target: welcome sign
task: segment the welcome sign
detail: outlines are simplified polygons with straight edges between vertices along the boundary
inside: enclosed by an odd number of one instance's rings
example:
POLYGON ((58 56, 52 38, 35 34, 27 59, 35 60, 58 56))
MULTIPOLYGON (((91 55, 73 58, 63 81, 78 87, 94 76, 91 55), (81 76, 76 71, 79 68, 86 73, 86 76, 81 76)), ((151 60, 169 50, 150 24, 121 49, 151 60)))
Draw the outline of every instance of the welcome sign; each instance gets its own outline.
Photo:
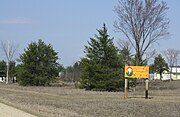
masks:
POLYGON ((125 66, 125 70, 123 71, 125 71, 124 76, 127 78, 149 78, 149 66, 125 66))

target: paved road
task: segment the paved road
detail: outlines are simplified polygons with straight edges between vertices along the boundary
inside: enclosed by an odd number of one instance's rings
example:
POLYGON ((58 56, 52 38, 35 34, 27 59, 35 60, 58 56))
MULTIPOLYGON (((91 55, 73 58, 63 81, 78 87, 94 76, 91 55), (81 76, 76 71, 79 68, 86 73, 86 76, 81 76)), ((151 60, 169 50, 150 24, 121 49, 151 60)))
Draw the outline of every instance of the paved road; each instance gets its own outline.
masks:
POLYGON ((12 107, 8 106, 4 104, 0 103, 0 117, 37 117, 35 116, 25 112, 12 107))

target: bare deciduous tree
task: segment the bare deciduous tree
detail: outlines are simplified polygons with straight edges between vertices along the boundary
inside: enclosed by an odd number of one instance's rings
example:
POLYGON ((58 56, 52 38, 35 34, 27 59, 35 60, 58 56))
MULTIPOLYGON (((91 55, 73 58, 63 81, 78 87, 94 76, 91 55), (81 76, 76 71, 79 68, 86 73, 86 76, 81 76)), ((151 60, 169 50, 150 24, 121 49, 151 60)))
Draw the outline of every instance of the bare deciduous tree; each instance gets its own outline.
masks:
POLYGON ((124 49, 124 48, 128 50, 132 50, 130 49, 132 48, 130 43, 129 42, 129 41, 124 40, 120 40, 116 43, 118 44, 120 50, 124 49))
POLYGON ((115 21, 114 26, 117 32, 119 32, 123 33, 134 49, 136 53, 135 52, 136 65, 141 65, 143 64, 143 60, 142 58, 143 56, 152 44, 156 42, 160 39, 162 39, 169 34, 168 29, 169 20, 166 16, 166 12, 168 8, 166 2, 160 1, 162 2, 158 2, 158 0, 119 0, 119 4, 116 6, 114 11, 118 14, 118 19, 119 20, 115 21))
POLYGON ((2 41, 1 42, 2 49, 6 57, 7 61, 7 69, 6 73, 7 71, 6 76, 6 84, 8 84, 9 80, 9 63, 11 62, 14 55, 17 49, 17 45, 16 47, 13 43, 8 42, 6 43, 2 41))
POLYGON ((163 52, 164 55, 170 67, 171 66, 175 66, 175 62, 176 63, 178 58, 180 54, 180 51, 179 50, 168 48, 170 49, 168 49, 164 51, 163 52))
MULTIPOLYGON (((177 67, 177 61, 179 57, 180 53, 180 51, 175 49, 169 49, 171 48, 168 49, 164 51, 163 52, 164 55, 167 61, 169 66, 170 66, 170 73, 172 73, 172 67, 175 66, 177 67)), ((170 76, 171 76, 171 75, 170 74, 170 76)), ((171 77, 171 79, 172 79, 172 78, 171 77)))

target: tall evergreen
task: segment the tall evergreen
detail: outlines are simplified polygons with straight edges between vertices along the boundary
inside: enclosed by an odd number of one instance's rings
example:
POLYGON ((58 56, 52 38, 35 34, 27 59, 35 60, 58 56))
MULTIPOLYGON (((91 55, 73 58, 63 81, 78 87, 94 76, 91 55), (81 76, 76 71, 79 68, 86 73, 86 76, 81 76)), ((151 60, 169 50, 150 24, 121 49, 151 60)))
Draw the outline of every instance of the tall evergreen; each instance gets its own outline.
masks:
POLYGON ((120 87, 122 87, 121 83, 122 79, 120 78, 120 74, 122 71, 121 67, 122 67, 120 59, 120 57, 118 54, 118 49, 114 46, 113 42, 113 38, 109 38, 111 37, 108 35, 107 27, 106 29, 105 23, 102 28, 103 29, 96 30, 98 31, 98 35, 95 34, 94 38, 90 38, 90 41, 88 41, 89 46, 85 46, 85 50, 84 51, 86 55, 86 57, 81 60, 82 71, 81 76, 81 86, 82 88, 98 90, 120 90, 120 87))
POLYGON ((113 38, 109 38, 109 37, 106 26, 105 27, 105 23, 102 28, 102 29, 97 30, 99 34, 100 35, 96 35, 95 33, 95 38, 90 38, 90 41, 88 42, 89 46, 85 46, 85 51, 87 58, 88 58, 96 62, 97 63, 110 67, 117 67, 117 63, 119 58, 118 57, 118 49, 114 46, 113 42, 113 38))

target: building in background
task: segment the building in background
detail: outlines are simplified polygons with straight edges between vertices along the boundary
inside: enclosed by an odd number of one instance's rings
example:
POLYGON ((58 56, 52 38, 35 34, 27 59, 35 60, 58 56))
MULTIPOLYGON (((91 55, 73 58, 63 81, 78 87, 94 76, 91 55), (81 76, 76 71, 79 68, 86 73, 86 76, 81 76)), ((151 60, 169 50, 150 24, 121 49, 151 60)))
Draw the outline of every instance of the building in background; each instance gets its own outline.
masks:
MULTIPOLYGON (((166 71, 163 72, 162 76, 162 80, 172 80, 170 79, 175 80, 180 80, 180 66, 172 66, 174 67, 169 67, 169 71, 168 72, 166 71)), ((154 73, 154 80, 160 80, 160 74, 156 73, 154 73)))

